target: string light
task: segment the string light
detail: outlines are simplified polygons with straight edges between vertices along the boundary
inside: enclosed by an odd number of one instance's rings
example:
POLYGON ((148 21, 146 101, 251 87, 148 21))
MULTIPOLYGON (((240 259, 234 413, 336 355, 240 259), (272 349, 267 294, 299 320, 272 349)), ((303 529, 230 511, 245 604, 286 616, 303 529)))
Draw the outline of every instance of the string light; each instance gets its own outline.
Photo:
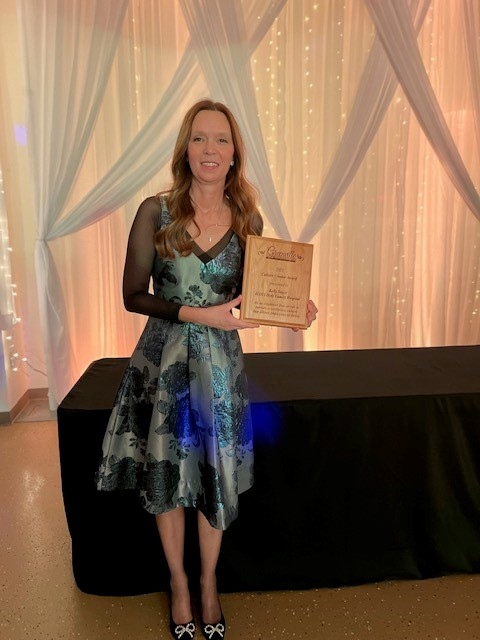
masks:
POLYGON ((3 184, 3 175, 0 168, 0 328, 4 345, 5 361, 4 365, 8 363, 11 371, 18 372, 20 362, 27 362, 27 358, 20 356, 16 347, 13 332, 14 328, 22 319, 17 316, 15 306, 15 299, 17 295, 17 288, 16 284, 12 282, 11 263, 10 256, 12 252, 9 241, 3 184))

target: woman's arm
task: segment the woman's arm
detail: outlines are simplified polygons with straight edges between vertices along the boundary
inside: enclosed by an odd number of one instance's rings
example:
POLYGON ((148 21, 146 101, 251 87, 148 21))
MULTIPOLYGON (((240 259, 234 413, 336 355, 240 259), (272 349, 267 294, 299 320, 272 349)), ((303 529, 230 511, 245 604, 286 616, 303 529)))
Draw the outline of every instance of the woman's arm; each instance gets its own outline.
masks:
POLYGON ((181 304, 166 301, 149 293, 149 287, 153 264, 156 256, 155 237, 161 213, 161 206, 157 197, 150 197, 142 202, 135 217, 129 236, 123 279, 123 296, 125 308, 129 311, 149 316, 179 322, 178 315, 181 304))
POLYGON ((180 321, 201 324, 228 331, 250 328, 256 328, 260 325, 241 320, 233 315, 232 310, 239 305, 241 301, 241 295, 233 299, 229 302, 208 307, 198 307, 182 306, 178 316, 180 321))

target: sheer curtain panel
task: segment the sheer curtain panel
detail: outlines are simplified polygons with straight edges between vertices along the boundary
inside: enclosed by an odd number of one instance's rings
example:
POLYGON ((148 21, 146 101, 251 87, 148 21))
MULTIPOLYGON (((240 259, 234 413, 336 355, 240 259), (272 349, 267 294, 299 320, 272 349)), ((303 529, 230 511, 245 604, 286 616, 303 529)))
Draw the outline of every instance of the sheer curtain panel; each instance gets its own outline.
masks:
POLYGON ((34 189, 34 202, 37 225, 36 264, 41 323, 44 338, 51 406, 55 406, 65 391, 62 381, 70 382, 73 355, 71 350, 62 295, 56 268, 53 262, 47 241, 51 229, 60 216, 77 174, 93 130, 119 37, 128 0, 106 3, 101 0, 58 2, 19 0, 19 17, 23 42, 25 75, 27 86, 27 131, 34 189))

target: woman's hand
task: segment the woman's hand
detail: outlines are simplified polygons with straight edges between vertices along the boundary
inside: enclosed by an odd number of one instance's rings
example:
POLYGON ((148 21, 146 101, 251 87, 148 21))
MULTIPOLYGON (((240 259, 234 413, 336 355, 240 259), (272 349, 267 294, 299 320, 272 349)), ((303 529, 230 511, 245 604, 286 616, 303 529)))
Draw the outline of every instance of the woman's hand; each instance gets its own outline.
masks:
POLYGON ((314 320, 315 322, 318 311, 318 310, 316 306, 312 300, 309 300, 307 304, 307 322, 309 328, 314 320))
POLYGON ((233 315, 232 310, 241 303, 241 295, 233 299, 229 302, 208 307, 197 307, 181 306, 178 318, 183 322, 190 322, 200 324, 227 331, 254 328, 258 328, 258 324, 244 321, 233 315))
MULTIPOLYGON (((307 304, 307 311, 306 316, 307 326, 306 328, 310 327, 313 321, 316 320, 316 315, 318 312, 318 310, 316 306, 313 302, 312 300, 309 300, 307 304)), ((298 328, 292 328, 293 331, 297 331, 300 329, 298 328)))

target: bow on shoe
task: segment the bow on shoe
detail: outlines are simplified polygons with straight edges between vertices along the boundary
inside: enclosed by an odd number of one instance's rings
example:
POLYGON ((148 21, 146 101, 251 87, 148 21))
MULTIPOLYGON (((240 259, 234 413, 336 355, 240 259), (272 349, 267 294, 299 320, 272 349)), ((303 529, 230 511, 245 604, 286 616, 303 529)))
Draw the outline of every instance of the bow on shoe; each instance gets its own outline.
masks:
POLYGON ((205 636, 210 640, 218 638, 224 639, 225 626, 220 622, 215 625, 216 626, 209 624, 205 625, 203 629, 205 636))
POLYGON ((174 631, 175 637, 179 640, 183 637, 184 634, 188 634, 189 639, 194 639, 195 630, 195 626, 193 622, 190 622, 186 625, 176 625, 174 631))

